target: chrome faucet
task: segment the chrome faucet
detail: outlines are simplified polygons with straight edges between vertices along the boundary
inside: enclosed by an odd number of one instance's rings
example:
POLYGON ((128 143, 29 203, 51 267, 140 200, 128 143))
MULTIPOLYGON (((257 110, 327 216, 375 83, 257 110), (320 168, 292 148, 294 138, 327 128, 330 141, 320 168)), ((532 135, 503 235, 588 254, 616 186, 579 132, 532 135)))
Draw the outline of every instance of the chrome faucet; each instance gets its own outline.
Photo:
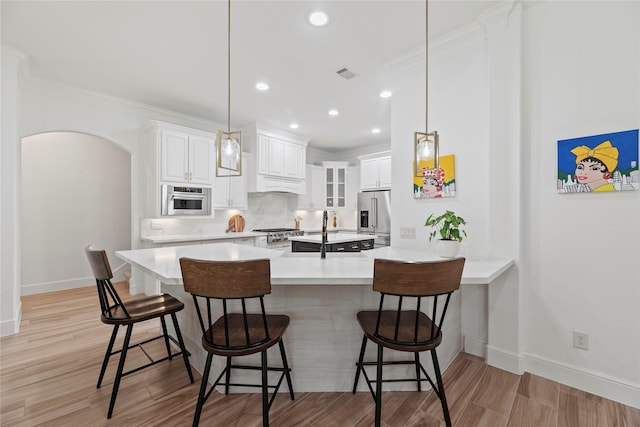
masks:
POLYGON ((323 215, 322 225, 322 229, 321 254, 321 259, 325 259, 326 257, 326 252, 327 232, 327 228, 328 214, 326 210, 324 210, 323 215))

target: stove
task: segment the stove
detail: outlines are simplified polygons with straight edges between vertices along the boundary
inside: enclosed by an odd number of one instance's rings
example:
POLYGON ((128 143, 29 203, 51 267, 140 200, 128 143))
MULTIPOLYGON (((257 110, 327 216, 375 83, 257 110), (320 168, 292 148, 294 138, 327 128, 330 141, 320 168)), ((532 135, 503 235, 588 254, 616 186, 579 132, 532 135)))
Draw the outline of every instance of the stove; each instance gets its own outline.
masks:
POLYGON ((292 228, 268 228, 266 229, 254 229, 253 232, 262 232, 267 233, 267 245, 269 248, 278 247, 285 247, 289 245, 289 237, 296 236, 304 236, 304 230, 299 230, 292 228))

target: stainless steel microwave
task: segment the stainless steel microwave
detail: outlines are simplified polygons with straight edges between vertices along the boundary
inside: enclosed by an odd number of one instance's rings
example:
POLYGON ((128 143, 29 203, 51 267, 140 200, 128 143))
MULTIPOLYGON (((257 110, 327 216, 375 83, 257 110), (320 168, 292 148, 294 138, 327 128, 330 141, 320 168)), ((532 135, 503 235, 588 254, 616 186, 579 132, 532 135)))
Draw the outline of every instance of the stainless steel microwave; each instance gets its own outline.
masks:
POLYGON ((169 185, 162 185, 161 192, 161 215, 166 216, 195 215, 211 215, 211 187, 192 187, 169 185))

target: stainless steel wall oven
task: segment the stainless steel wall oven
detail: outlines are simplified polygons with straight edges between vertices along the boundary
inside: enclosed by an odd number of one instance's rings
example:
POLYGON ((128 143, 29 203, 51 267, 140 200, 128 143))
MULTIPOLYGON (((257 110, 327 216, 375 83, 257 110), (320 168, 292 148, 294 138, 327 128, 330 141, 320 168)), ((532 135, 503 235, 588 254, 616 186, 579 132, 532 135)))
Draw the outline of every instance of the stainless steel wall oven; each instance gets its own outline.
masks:
POLYGON ((205 216, 211 214, 211 187, 192 187, 169 185, 164 184, 161 188, 161 215, 166 216, 193 215, 201 215, 205 216))

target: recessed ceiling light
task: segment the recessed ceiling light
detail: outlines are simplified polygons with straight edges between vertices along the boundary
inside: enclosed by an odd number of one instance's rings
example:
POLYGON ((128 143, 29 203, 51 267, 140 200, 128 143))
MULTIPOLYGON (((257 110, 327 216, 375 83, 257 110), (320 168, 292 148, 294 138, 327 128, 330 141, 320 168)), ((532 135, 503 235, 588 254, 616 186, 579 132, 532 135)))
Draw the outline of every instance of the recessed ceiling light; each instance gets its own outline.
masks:
POLYGON ((269 89, 269 85, 267 83, 263 82, 258 82, 255 87, 259 90, 261 91, 265 91, 269 89))
POLYGON ((312 12, 309 16, 309 21, 312 25, 317 26, 322 26, 326 25, 328 21, 328 17, 325 13, 320 11, 312 12))
POLYGON ((292 129, 298 129, 299 127, 300 126, 296 123, 292 123, 288 126, 292 129))
POLYGON ((372 128, 371 133, 376 134, 378 134, 382 131, 378 128, 372 128))
POLYGON ((330 110, 329 110, 328 114, 331 116, 335 116, 339 115, 339 111, 334 109, 330 110))
POLYGON ((382 98, 388 98, 392 96, 392 92, 388 90, 383 90, 385 91, 380 92, 379 96, 382 98))

